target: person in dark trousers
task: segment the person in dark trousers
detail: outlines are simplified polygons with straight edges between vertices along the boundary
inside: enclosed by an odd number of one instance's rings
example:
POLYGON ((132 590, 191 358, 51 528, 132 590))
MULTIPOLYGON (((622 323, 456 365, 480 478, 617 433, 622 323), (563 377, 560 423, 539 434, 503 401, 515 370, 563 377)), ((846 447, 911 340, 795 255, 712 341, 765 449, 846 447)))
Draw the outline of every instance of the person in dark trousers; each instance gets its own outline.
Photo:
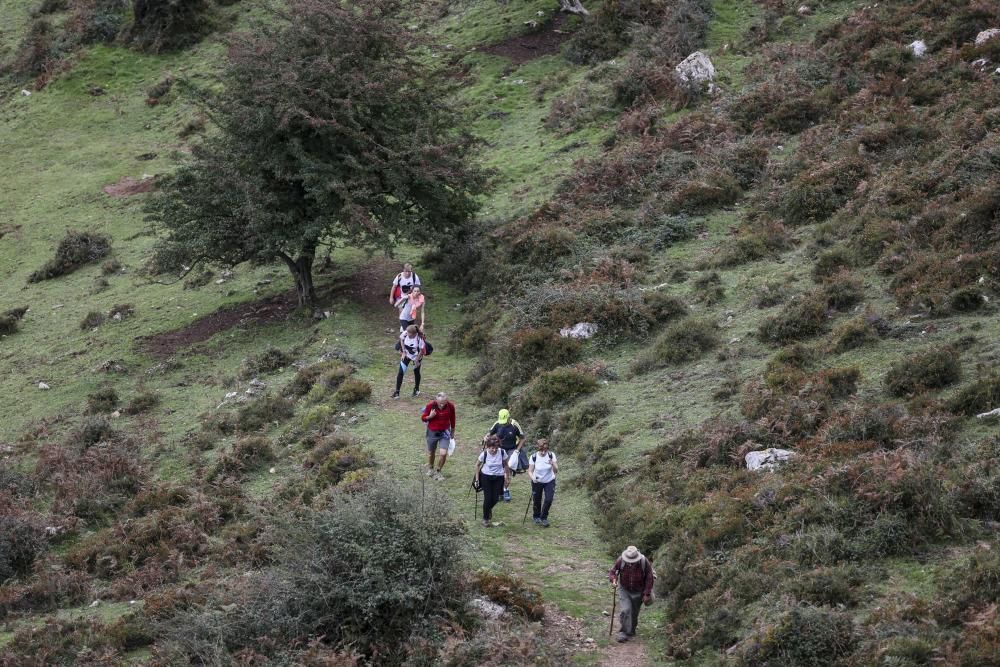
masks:
POLYGON ((655 575, 651 562, 634 546, 628 546, 622 553, 609 571, 609 581, 618 585, 619 625, 618 642, 624 642, 635 635, 639 613, 642 604, 650 604, 652 600, 652 592, 655 575))
POLYGON ((428 457, 426 474, 439 481, 444 480, 442 469, 448 457, 449 441, 455 437, 456 419, 456 412, 454 404, 447 400, 447 395, 443 392, 439 392, 434 400, 426 405, 421 415, 421 420, 427 424, 426 438, 428 457), (436 470, 434 465, 436 449, 438 461, 436 470))
POLYGON ((421 379, 421 368, 422 360, 426 352, 426 345, 425 340, 415 325, 410 325, 399 337, 400 362, 397 374, 395 390, 391 398, 399 398, 402 384, 407 369, 412 363, 414 380, 413 397, 419 396, 419 390, 421 379))
MULTIPOLYGON (((500 440, 500 446, 508 454, 508 461, 516 449, 520 455, 520 450, 523 445, 524 433, 519 423, 510 416, 509 410, 501 409, 498 414, 498 418, 489 431, 487 435, 496 435, 500 440)), ((503 499, 506 503, 511 501, 508 481, 503 490, 503 499)))
POLYGON ((492 510, 499 501, 502 489, 509 482, 510 474, 507 452, 501 448, 499 438, 493 434, 486 438, 485 446, 477 460, 475 478, 484 492, 482 525, 489 528, 492 524, 492 510))
POLYGON ((531 480, 533 507, 533 520, 535 524, 544 527, 549 527, 548 516, 553 501, 558 469, 558 462, 556 456, 549 450, 547 440, 540 438, 537 442, 537 451, 529 457, 528 475, 531 480))

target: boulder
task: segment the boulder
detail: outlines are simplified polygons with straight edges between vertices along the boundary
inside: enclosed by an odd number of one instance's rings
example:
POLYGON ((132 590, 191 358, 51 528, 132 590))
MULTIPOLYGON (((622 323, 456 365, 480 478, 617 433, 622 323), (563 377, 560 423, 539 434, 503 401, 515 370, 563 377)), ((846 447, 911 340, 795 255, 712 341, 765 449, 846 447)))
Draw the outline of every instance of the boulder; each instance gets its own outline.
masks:
POLYGON ((698 50, 691 54, 675 67, 675 71, 680 81, 687 84, 696 85, 713 81, 716 73, 714 66, 708 56, 698 50))
POLYGON ((779 464, 788 460, 794 457, 795 453, 788 450, 773 448, 769 448, 761 451, 755 451, 747 453, 745 457, 746 465, 749 470, 774 470, 779 464))
POLYGON ((582 322, 573 326, 560 329, 560 336, 564 337, 568 337, 576 339, 588 339, 594 336, 598 330, 598 325, 594 323, 582 322))
POLYGON ((926 43, 922 40, 918 39, 906 46, 916 58, 920 58, 924 57, 927 52, 927 47, 926 43))
POLYGON ((805 17, 810 15, 814 12, 811 7, 803 4, 798 7, 797 12, 798 16, 805 17))
POLYGON ((994 38, 1000 37, 1000 28, 990 28, 979 33, 978 33, 975 39, 975 45, 978 46, 994 38))
POLYGON ((496 620, 503 616, 506 610, 503 606, 483 598, 476 597, 470 601, 469 606, 482 617, 488 620, 496 620))

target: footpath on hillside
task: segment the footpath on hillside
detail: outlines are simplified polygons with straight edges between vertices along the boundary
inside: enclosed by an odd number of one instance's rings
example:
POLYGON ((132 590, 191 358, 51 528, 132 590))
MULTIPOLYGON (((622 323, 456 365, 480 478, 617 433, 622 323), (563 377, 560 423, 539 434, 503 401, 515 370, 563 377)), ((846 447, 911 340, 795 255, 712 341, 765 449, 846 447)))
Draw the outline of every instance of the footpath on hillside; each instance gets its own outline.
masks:
MULTIPOLYGON (((530 485, 526 475, 519 475, 511 482, 512 502, 499 504, 494 511, 494 521, 503 524, 490 528, 480 526, 482 496, 469 491, 481 439, 496 419, 494 408, 481 406, 466 379, 475 362, 472 357, 447 353, 447 340, 451 330, 459 324, 461 295, 450 287, 432 280, 429 272, 419 270, 428 296, 427 335, 434 345, 434 353, 425 359, 420 397, 411 397, 413 377, 408 372, 400 399, 389 398, 395 383, 398 354, 393 348, 399 328, 395 310, 387 303, 388 287, 399 267, 397 262, 376 258, 359 270, 350 298, 362 308, 374 363, 364 371, 373 386, 372 406, 376 414, 358 426, 357 432, 393 475, 445 488, 469 534, 469 560, 474 569, 502 572, 525 579, 541 590, 546 603, 546 616, 541 626, 545 639, 573 651, 580 663, 638 667, 649 664, 640 638, 621 645, 608 639, 612 592, 605 576, 611 561, 591 519, 591 503, 586 491, 571 483, 579 473, 579 464, 569 455, 561 457, 556 496, 550 515, 551 527, 543 528, 523 519, 530 497, 530 485), (457 449, 444 468, 445 481, 436 482, 422 475, 427 458, 420 412, 439 390, 447 393, 457 410, 457 449)), ((526 451, 534 450, 531 419, 515 415, 527 432, 526 451)), ((640 624, 640 634, 654 631, 646 617, 640 624)))

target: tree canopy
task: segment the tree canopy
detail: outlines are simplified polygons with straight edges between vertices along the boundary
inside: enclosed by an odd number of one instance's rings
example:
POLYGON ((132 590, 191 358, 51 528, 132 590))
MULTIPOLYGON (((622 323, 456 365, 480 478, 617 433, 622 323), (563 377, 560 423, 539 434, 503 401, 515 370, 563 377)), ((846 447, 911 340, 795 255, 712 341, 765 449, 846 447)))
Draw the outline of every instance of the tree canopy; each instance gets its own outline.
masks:
POLYGON ((476 211, 475 196, 485 188, 485 174, 467 162, 473 141, 460 130, 460 116, 447 102, 446 73, 422 66, 413 55, 416 40, 397 23, 398 0, 368 0, 362 3, 316 0, 291 0, 279 23, 232 36, 221 93, 202 97, 217 130, 193 150, 193 160, 166 180, 161 191, 146 205, 149 218, 162 233, 154 261, 159 270, 174 270, 203 261, 226 265, 283 260, 295 278, 300 304, 315 300, 311 268, 319 247, 337 243, 371 250, 388 249, 401 241, 432 242, 460 232, 476 211))

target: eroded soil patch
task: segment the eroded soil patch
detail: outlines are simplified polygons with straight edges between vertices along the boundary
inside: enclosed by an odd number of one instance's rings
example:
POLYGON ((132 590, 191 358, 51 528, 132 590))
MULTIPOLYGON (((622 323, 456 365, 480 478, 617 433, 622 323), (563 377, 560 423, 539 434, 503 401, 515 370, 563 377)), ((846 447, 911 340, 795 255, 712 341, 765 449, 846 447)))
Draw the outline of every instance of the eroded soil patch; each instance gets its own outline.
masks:
POLYGON ((562 43, 568 39, 570 34, 560 30, 566 20, 565 15, 559 14, 552 21, 539 26, 536 30, 530 33, 511 38, 502 42, 480 48, 479 51, 493 55, 504 57, 519 65, 541 57, 559 53, 562 43))
POLYGON ((153 191, 157 188, 156 177, 143 177, 138 179, 126 176, 116 183, 102 187, 102 191, 114 198, 120 198, 153 191))

